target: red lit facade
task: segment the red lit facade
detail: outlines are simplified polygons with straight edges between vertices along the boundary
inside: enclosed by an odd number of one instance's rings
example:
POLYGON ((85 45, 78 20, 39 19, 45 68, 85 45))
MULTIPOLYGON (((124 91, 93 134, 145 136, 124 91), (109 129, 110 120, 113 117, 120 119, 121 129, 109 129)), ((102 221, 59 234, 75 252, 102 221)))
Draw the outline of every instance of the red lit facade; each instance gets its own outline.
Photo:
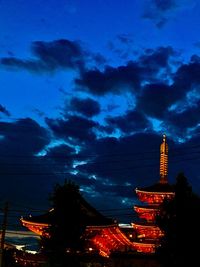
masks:
POLYGON ((140 218, 145 220, 149 222, 155 221, 156 216, 159 214, 159 210, 158 206, 151 206, 153 207, 149 206, 150 207, 146 206, 147 207, 135 205, 134 208, 135 212, 139 214, 140 218))
POLYGON ((133 244, 132 243, 129 239, 122 231, 117 224, 115 225, 105 226, 101 227, 93 226, 87 227, 86 231, 86 235, 90 242, 87 244, 90 244, 92 249, 99 251, 100 255, 107 257, 113 252, 120 251, 127 251, 134 250, 133 244))
POLYGON ((163 192, 158 192, 154 191, 154 192, 149 191, 145 191, 149 189, 143 190, 136 189, 136 193, 138 197, 141 202, 145 202, 152 205, 155 204, 160 205, 163 201, 163 200, 167 198, 167 199, 171 199, 174 195, 174 193, 172 192, 164 192, 165 188, 165 186, 161 186, 163 187, 163 192))
POLYGON ((45 231, 49 226, 47 223, 42 223, 32 222, 27 220, 21 219, 21 221, 22 225, 29 229, 31 231, 37 234, 38 235, 42 236, 43 235, 45 231))
POLYGON ((163 137, 163 141, 160 147, 160 179, 158 183, 148 187, 135 190, 138 197, 141 202, 144 202, 144 206, 134 206, 134 209, 137 213, 140 219, 143 219, 143 222, 139 223, 132 223, 132 225, 135 230, 137 234, 137 239, 133 243, 134 246, 137 252, 148 253, 154 253, 156 248, 159 244, 159 239, 163 236, 163 232, 160 229, 155 223, 156 216, 159 214, 159 207, 162 202, 166 199, 172 199, 174 196, 174 191, 172 186, 168 184, 167 178, 168 172, 168 147, 165 134, 163 137))
POLYGON ((163 236, 163 234, 159 227, 154 224, 150 224, 146 223, 144 224, 132 223, 133 228, 136 230, 139 237, 147 239, 155 239, 159 238, 163 236))

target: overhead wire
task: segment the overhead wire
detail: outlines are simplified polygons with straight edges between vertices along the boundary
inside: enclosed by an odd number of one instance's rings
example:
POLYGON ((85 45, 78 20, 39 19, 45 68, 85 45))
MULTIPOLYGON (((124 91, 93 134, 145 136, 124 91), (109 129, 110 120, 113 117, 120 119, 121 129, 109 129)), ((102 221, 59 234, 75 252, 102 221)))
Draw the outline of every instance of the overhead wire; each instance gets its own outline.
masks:
MULTIPOLYGON (((0 154, 0 158, 38 158, 36 157, 40 158, 42 157, 47 159, 48 158, 58 158, 62 159, 68 158, 72 156, 74 156, 78 158, 83 158, 87 157, 88 158, 93 157, 91 158, 96 157, 98 156, 98 152, 95 154, 87 154, 87 156, 80 153, 79 154, 61 155, 48 155, 48 154, 43 156, 33 155, 28 155, 10 154, 0 154)), ((138 155, 151 154, 158 153, 158 149, 151 149, 151 150, 139 152, 124 152, 124 153, 117 151, 115 153, 111 152, 113 153, 100 154, 102 158, 103 157, 111 157, 115 156, 132 155, 138 155)), ((196 144, 194 145, 186 146, 182 145, 182 147, 175 147, 170 149, 170 153, 177 152, 175 151, 183 150, 187 151, 188 149, 199 148, 200 148, 200 144, 196 144)))

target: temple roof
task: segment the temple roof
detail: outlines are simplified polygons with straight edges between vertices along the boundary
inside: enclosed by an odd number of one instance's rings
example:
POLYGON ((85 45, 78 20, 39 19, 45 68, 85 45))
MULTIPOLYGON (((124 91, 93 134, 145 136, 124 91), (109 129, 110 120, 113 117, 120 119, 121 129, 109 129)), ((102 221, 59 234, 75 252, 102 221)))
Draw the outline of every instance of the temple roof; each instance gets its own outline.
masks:
POLYGON ((144 221, 146 222, 141 221, 132 223, 131 222, 132 226, 134 225, 137 226, 141 227, 139 226, 144 227, 153 227, 158 228, 158 226, 154 225, 156 224, 152 222, 148 222, 144 221))
POLYGON ((27 222, 33 223, 44 224, 51 224, 53 217, 53 213, 54 215, 53 209, 49 211, 48 212, 41 215, 38 215, 34 216, 30 215, 29 217, 23 217, 23 220, 27 222))
POLYGON ((151 210, 158 210, 159 209, 159 205, 157 204, 158 205, 153 204, 155 205, 134 205, 134 208, 140 208, 138 209, 148 210, 146 211, 151 210))
MULTIPOLYGON (((88 226, 97 225, 95 226, 104 225, 109 225, 114 224, 114 220, 106 217, 99 212, 93 207, 80 195, 79 198, 79 200, 81 208, 81 223, 84 225, 88 226)), ((51 210, 44 214, 36 216, 32 216, 23 218, 24 221, 32 223, 45 224, 51 224, 53 220, 54 215, 54 211, 52 208, 51 210)))
POLYGON ((140 191, 147 192, 154 192, 163 193, 161 192, 166 193, 173 193, 174 191, 174 186, 169 184, 170 183, 157 183, 155 184, 147 187, 139 188, 135 189, 140 191))

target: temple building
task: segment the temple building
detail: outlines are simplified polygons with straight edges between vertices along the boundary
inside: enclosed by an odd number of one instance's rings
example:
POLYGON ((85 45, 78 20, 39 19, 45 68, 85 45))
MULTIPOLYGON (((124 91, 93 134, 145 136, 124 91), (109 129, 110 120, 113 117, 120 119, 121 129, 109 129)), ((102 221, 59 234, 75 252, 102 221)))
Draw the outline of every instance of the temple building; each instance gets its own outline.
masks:
MULTIPOLYGON (((136 188, 136 193, 140 201, 143 202, 143 205, 135 205, 134 209, 140 219, 140 222, 130 224, 128 233, 115 221, 109 218, 107 218, 100 213, 94 208, 80 195, 79 201, 81 204, 81 224, 85 226, 85 232, 83 237, 86 241, 86 250, 90 252, 94 251, 105 257, 109 257, 112 252, 132 251, 138 253, 153 254, 156 248, 159 244, 159 239, 164 235, 155 222, 156 217, 159 213, 160 205, 164 199, 172 199, 174 196, 174 189, 168 182, 168 146, 165 135, 163 135, 163 141, 160 147, 160 178, 157 184, 143 188, 136 188)), ((45 233, 45 229, 51 225, 54 214, 54 210, 53 209, 45 214, 21 219, 22 225, 39 235, 43 235, 45 233)))
POLYGON ((135 230, 137 234, 137 239, 132 243, 137 252, 148 253, 154 253, 156 248, 159 244, 159 239, 163 236, 163 232, 160 229, 155 223, 156 217, 159 213, 159 208, 162 203, 165 199, 172 199, 174 196, 174 191, 173 186, 168 183, 168 145, 166 141, 166 135, 163 135, 163 141, 160 147, 160 178, 159 182, 151 186, 143 188, 136 188, 136 193, 138 197, 141 202, 146 203, 143 205, 135 205, 134 209, 138 215, 142 222, 132 223, 132 225, 135 230))
MULTIPOLYGON (((132 243, 124 232, 120 228, 117 222, 112 219, 106 217, 99 212, 93 207, 80 195, 79 197, 79 201, 81 205, 81 225, 85 226, 85 231, 83 237, 86 242, 85 251, 92 253, 98 253, 105 257, 109 257, 110 254, 115 251, 124 251, 128 249, 133 249, 132 243)), ((52 209, 45 214, 37 216, 30 216, 26 218, 21 218, 21 224, 31 231, 41 236, 46 234, 46 229, 50 226, 53 221, 54 215, 54 209, 52 209)))

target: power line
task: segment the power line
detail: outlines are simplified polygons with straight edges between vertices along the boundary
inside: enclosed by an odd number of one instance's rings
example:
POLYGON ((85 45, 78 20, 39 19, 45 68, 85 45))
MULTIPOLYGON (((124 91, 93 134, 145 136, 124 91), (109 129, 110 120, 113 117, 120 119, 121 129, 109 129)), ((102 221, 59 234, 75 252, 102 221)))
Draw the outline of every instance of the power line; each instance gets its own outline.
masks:
POLYGON ((20 235, 23 236, 37 237, 39 235, 34 234, 31 232, 26 231, 28 232, 26 233, 21 233, 19 230, 19 232, 11 230, 7 230, 6 233, 19 235, 20 237, 20 235))
MULTIPOLYGON (((73 173, 73 171, 79 171, 81 175, 81 172, 85 173, 84 172, 84 170, 79 170, 81 169, 73 168, 75 169, 71 169, 71 171, 63 172, 53 172, 53 171, 48 173, 48 172, 25 172, 15 173, 17 172, 9 173, 0 173, 0 176, 22 176, 26 175, 25 176, 29 175, 30 176, 47 176, 66 175, 72 175, 73 173)), ((126 166, 120 168, 114 169, 106 168, 106 170, 104 165, 104 169, 97 169, 89 170, 90 174, 95 173, 97 172, 102 174, 105 173, 105 174, 108 172, 118 172, 122 171, 124 172, 128 171, 143 168, 141 169, 153 167, 157 167, 159 165, 156 163, 152 164, 143 164, 130 167, 126 167, 126 166)), ((170 164, 182 162, 183 161, 200 160, 200 158, 198 157, 195 157, 191 158, 184 158, 174 161, 170 162, 170 164)))
MULTIPOLYGON (((85 158, 96 157, 100 154, 97 153, 98 154, 85 155, 81 155, 81 153, 79 154, 73 154, 62 156, 63 155, 58 156, 58 155, 51 156, 47 155, 43 156, 25 155, 13 154, 4 155, 0 154, 0 157, 7 158, 35 158, 39 157, 50 158, 59 158, 63 159, 68 158, 72 156, 74 156, 77 158, 85 158)), ((105 154, 101 154, 100 153, 101 157, 111 157, 115 156, 132 155, 138 155, 151 154, 158 153, 158 149, 154 149, 150 150, 141 152, 118 153, 120 152, 114 153, 105 154)), ((200 148, 200 144, 195 144, 197 145, 184 146, 180 147, 172 148, 169 150, 170 152, 171 153, 175 151, 183 150, 187 151, 188 149, 199 148, 200 148)))
MULTIPOLYGON (((112 155, 112 160, 96 161, 87 161, 87 158, 90 157, 89 155, 85 156, 80 156, 82 157, 86 160, 86 164, 96 164, 96 165, 100 164, 111 163, 126 162, 137 161, 154 160, 160 156, 157 152, 157 157, 144 157, 145 154, 149 154, 153 152, 145 152, 143 153, 124 153, 120 155, 124 155, 126 156, 131 155, 135 155, 139 156, 139 157, 131 159, 123 158, 121 158, 113 160, 113 156, 118 157, 120 154, 110 154, 111 157, 112 155)), ((42 162, 38 163, 32 162, 21 163, 23 162, 15 163, 7 163, 5 162, 0 164, 0 166, 63 166, 63 164, 62 163, 42 162)), ((177 151, 179 152, 172 153, 168 156, 171 158, 176 158, 180 156, 185 156, 193 154, 200 154, 200 151, 187 151, 183 152, 177 151)), ((41 159, 46 160, 48 160, 48 158, 52 158, 54 159, 58 158, 65 159, 70 158, 71 160, 71 156, 65 155, 67 156, 45 156, 41 159)), ((13 157, 20 158, 30 158, 37 159, 37 156, 21 156, 17 155, 19 156, 13 156, 13 157)), ((0 155, 0 157, 12 157, 11 155, 0 155)), ((77 158, 72 159, 76 160, 80 157, 77 155, 73 155, 77 158)), ((106 155, 100 155, 101 159, 102 158, 106 155)), ((99 155, 95 155, 95 157, 98 156, 99 155)))

